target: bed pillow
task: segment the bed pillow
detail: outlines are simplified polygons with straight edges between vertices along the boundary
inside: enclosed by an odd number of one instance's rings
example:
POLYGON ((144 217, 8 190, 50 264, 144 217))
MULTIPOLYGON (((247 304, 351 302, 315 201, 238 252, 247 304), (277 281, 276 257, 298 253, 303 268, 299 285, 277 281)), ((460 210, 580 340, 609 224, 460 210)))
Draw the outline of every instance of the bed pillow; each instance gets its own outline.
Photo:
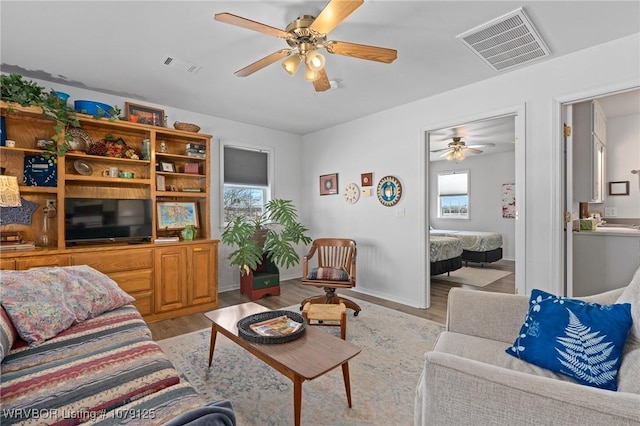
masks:
POLYGON ((0 305, 0 363, 5 356, 9 352, 17 338, 17 332, 12 322, 4 308, 0 305))
POLYGON ((56 335, 72 325, 132 302, 134 299, 118 287, 116 283, 107 276, 88 266, 82 266, 36 268, 25 271, 3 271, 0 292, 0 303, 5 309, 21 338, 31 344, 40 343, 56 335))
POLYGON ((306 279, 313 280, 317 279, 321 280, 344 281, 349 281, 349 275, 347 271, 343 268, 325 267, 319 267, 311 270, 308 275, 306 279))
POLYGON ((506 349, 508 354, 543 368, 571 377, 581 384, 609 390, 617 390, 617 375, 622 359, 622 353, 632 320, 629 303, 609 305, 603 305, 555 296, 535 288, 531 293, 529 310, 519 334, 512 347, 506 349))

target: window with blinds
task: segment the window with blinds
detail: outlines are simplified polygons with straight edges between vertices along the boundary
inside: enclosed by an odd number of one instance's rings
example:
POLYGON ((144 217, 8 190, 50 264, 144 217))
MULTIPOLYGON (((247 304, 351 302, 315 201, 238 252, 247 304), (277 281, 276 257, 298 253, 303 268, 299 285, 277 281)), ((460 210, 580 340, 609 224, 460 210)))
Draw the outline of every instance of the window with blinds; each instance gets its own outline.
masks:
POLYGON ((238 216, 257 217, 263 213, 265 204, 269 201, 270 189, 269 174, 270 164, 270 154, 269 150, 263 150, 240 147, 223 146, 223 211, 224 223, 230 222, 238 216))
POLYGON ((469 219, 469 173, 466 171, 458 171, 454 172, 444 172, 438 174, 438 218, 465 219, 469 219))

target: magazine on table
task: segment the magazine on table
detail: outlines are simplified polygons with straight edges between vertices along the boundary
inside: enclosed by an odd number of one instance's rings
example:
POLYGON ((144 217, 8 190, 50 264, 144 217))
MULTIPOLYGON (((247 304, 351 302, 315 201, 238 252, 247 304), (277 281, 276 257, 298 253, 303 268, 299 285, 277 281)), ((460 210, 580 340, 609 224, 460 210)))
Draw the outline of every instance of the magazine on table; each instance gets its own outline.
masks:
POLYGON ((304 325, 292 319, 285 315, 284 315, 256 323, 250 325, 250 328, 258 334, 265 336, 285 336, 295 332, 301 328, 304 325))

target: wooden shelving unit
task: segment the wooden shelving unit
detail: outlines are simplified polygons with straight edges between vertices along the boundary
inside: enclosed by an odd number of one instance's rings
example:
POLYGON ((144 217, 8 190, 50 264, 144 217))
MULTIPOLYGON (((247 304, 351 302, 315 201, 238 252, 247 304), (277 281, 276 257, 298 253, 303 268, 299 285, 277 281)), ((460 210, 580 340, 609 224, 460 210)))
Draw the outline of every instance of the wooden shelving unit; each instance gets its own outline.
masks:
POLYGON ((137 305, 146 318, 161 319, 217 307, 217 240, 211 240, 210 209, 210 187, 211 135, 189 132, 118 120, 98 119, 82 114, 78 115, 82 129, 96 142, 110 135, 115 139, 121 138, 138 153, 141 159, 118 158, 74 152, 52 157, 56 161, 57 181, 55 186, 29 186, 24 184, 24 164, 26 156, 41 155, 47 153, 36 145, 37 140, 52 140, 55 122, 43 115, 40 108, 19 106, 0 102, 0 111, 6 122, 7 138, 16 142, 16 147, 0 147, 0 160, 5 175, 17 176, 22 198, 40 205, 33 214, 31 224, 0 224, 0 231, 22 231, 26 240, 34 241, 44 222, 43 212, 48 200, 56 200, 57 212, 50 224, 57 236, 57 246, 26 251, 1 251, 1 269, 24 269, 35 266, 89 264, 113 277, 127 291, 135 297, 137 305), (109 244, 72 247, 65 244, 65 198, 89 198, 138 199, 152 200, 152 239, 168 234, 166 230, 158 229, 157 203, 165 201, 195 202, 198 210, 199 227, 195 241, 166 244, 109 244), (174 282, 172 269, 162 265, 168 259, 176 260, 186 275, 174 282), (204 145, 206 154, 202 157, 185 156, 187 144, 204 145), (133 178, 107 177, 102 173, 111 167, 133 173, 133 178), (79 173, 73 165, 78 159, 87 163, 93 171, 88 175, 79 173), (149 141, 149 159, 142 159, 143 141, 149 141), (162 171, 161 163, 173 164, 172 172, 162 171), (159 177, 165 182, 165 190, 157 188, 159 177), (185 173, 185 167, 196 168, 198 173, 185 173), (200 192, 184 192, 185 188, 200 192), (141 267, 138 261, 146 258, 141 267))

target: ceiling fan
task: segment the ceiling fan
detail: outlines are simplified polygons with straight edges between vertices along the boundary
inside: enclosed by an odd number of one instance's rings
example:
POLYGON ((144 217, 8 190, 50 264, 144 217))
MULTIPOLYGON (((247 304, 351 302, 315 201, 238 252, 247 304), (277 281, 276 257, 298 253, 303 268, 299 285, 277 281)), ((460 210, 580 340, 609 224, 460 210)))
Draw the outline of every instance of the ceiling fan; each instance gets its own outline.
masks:
POLYGON ((478 145, 467 145, 463 140, 462 142, 461 137, 453 137, 447 148, 430 151, 433 153, 443 152, 439 157, 446 157, 447 160, 454 160, 452 159, 463 160, 464 158, 464 152, 469 152, 475 154, 479 154, 484 151, 476 148, 495 147, 495 143, 489 143, 478 145))
POLYGON ((325 91, 331 87, 330 83, 324 68, 325 59, 320 52, 321 48, 329 53, 386 63, 392 63, 397 57, 397 50, 385 48, 339 41, 327 40, 327 35, 362 4, 365 0, 330 0, 318 16, 302 15, 293 21, 283 30, 228 13, 215 13, 214 20, 252 30, 283 39, 287 42, 290 48, 279 50, 235 72, 238 77, 245 77, 283 58, 282 66, 289 75, 294 75, 302 62, 305 66, 305 80, 312 81, 316 91, 325 91))

